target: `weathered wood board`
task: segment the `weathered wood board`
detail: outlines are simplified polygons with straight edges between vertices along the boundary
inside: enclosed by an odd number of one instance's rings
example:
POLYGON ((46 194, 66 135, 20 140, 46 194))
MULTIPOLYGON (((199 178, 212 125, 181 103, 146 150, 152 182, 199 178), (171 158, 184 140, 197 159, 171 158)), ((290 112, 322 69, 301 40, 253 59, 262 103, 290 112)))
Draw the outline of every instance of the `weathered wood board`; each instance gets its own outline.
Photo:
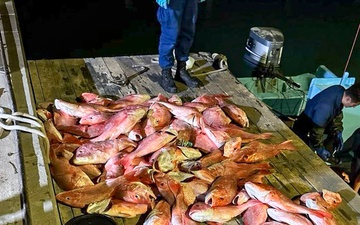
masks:
MULTIPOLYGON (((270 139, 270 143, 279 143, 286 140, 293 140, 298 150, 294 152, 283 151, 280 155, 269 160, 276 171, 267 177, 268 182, 291 198, 303 193, 325 189, 340 193, 344 201, 335 211, 335 216, 339 224, 360 224, 360 198, 345 182, 328 167, 278 118, 259 100, 251 93, 233 76, 229 70, 204 75, 196 74, 204 85, 198 88, 188 88, 183 84, 176 82, 180 92, 176 94, 186 100, 190 100, 204 93, 224 93, 232 96, 231 100, 246 111, 251 123, 249 130, 253 132, 272 132, 275 136, 270 139)), ((132 93, 147 93, 152 96, 156 96, 161 93, 168 97, 172 95, 163 90, 158 83, 160 76, 160 69, 156 62, 157 55, 143 55, 141 56, 102 57, 95 58, 28 61, 29 70, 35 97, 36 104, 46 101, 53 101, 58 98, 74 102, 76 97, 83 92, 93 92, 105 96, 121 97, 132 93)), ((63 224, 73 217, 81 214, 80 210, 58 204, 60 221, 63 224)), ((135 224, 139 218, 133 219, 117 219, 118 224, 135 224)), ((196 60, 203 60, 198 54, 192 54, 196 60)), ((55 194, 60 191, 54 183, 55 194)))

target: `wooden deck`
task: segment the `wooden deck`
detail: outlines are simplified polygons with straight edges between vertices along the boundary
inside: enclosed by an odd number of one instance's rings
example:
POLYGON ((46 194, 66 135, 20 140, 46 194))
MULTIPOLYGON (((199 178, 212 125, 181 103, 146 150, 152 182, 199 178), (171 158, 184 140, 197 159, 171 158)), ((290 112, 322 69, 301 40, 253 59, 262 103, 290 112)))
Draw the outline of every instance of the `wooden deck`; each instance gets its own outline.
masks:
MULTIPOLYGON (((113 96, 120 97, 134 93, 147 93, 154 96, 160 93, 170 97, 157 83, 160 76, 159 66, 151 60, 157 57, 156 55, 109 57, 99 58, 41 60, 27 61, 23 53, 16 22, 16 18, 11 1, 0 1, 1 31, 3 51, 7 60, 2 60, 3 66, 8 70, 0 70, 1 82, 0 90, 5 90, 0 99, 1 106, 12 108, 16 111, 34 114, 37 104, 44 102, 52 102, 57 98, 68 101, 74 101, 82 92, 93 92, 105 96, 113 96), (3 86, 3 81, 9 83, 3 86), (5 96, 7 101, 3 103, 5 96)), ((330 190, 341 194, 343 202, 335 211, 335 216, 339 225, 351 225, 360 224, 360 197, 338 176, 328 167, 279 119, 260 101, 252 94, 232 75, 230 70, 199 76, 203 84, 200 88, 189 88, 177 82, 180 92, 177 94, 185 100, 190 100, 204 93, 225 93, 232 96, 231 100, 245 110, 251 122, 250 132, 272 132, 276 135, 270 141, 277 143, 287 140, 293 140, 299 150, 295 152, 284 152, 276 157, 269 160, 275 169, 275 173, 267 176, 267 181, 289 197, 312 191, 330 190)), ((82 214, 80 210, 56 203, 54 195, 60 191, 49 175, 49 169, 46 160, 42 153, 44 148, 42 139, 32 134, 21 132, 10 132, 7 137, 12 140, 0 138, 1 147, 5 145, 6 153, 1 151, 1 173, 0 224, 44 224, 59 225, 64 224, 73 217, 82 214), (9 189, 5 197, 4 187, 9 189)), ((123 220, 118 218, 117 224, 136 224, 139 218, 123 220)), ((197 54, 193 54, 198 66, 207 62, 197 54)))
MULTIPOLYGON (((203 93, 225 93, 232 96, 231 100, 245 110, 251 122, 250 131, 255 132, 272 132, 276 135, 271 140, 274 144, 290 139, 294 140, 299 150, 295 152, 284 152, 275 158, 269 159, 276 171, 273 175, 267 175, 268 182, 290 197, 307 192, 325 189, 340 193, 343 199, 341 206, 334 211, 338 224, 360 224, 360 209, 356 206, 360 205, 360 198, 349 186, 328 167, 279 119, 260 101, 252 94, 232 75, 230 71, 225 71, 199 77, 204 85, 199 88, 186 88, 183 84, 177 83, 181 90, 178 95, 184 99, 192 99, 203 93)), ((133 93, 148 93, 154 97, 159 93, 171 96, 158 85, 157 81, 160 77, 160 70, 157 64, 151 61, 158 55, 144 55, 142 56, 131 56, 77 59, 42 60, 28 61, 29 70, 34 93, 35 103, 52 102, 58 98, 73 102, 83 92, 93 92, 101 95, 121 97, 133 93), (119 81, 129 78, 129 83, 124 85, 119 81)), ((58 203, 60 218, 63 223, 82 212, 58 203)), ((197 54, 192 54, 198 64, 207 63, 197 54)), ((58 191, 54 183, 56 193, 58 191)))

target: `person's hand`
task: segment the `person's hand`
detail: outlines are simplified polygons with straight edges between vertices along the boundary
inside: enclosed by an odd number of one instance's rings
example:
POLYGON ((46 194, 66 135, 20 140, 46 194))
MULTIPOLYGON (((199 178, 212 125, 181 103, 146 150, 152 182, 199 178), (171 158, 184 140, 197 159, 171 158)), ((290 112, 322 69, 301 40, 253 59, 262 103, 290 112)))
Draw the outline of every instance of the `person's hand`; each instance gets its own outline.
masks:
POLYGON ((334 144, 334 150, 335 152, 339 152, 342 151, 343 147, 343 140, 342 133, 340 130, 340 133, 339 131, 335 137, 334 144))
POLYGON ((156 0, 156 1, 159 6, 164 8, 167 9, 168 4, 169 6, 170 0, 156 0))
POLYGON ((320 157, 325 161, 327 161, 331 155, 330 152, 323 147, 321 148, 320 148, 315 151, 319 157, 320 157))

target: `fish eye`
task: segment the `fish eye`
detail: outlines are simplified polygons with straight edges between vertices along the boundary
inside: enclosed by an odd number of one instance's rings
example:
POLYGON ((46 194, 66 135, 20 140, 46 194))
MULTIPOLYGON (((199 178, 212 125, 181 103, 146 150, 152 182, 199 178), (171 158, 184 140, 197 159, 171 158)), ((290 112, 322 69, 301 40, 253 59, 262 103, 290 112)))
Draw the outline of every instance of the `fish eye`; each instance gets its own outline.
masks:
POLYGON ((140 198, 139 195, 135 195, 135 198, 138 199, 140 198))

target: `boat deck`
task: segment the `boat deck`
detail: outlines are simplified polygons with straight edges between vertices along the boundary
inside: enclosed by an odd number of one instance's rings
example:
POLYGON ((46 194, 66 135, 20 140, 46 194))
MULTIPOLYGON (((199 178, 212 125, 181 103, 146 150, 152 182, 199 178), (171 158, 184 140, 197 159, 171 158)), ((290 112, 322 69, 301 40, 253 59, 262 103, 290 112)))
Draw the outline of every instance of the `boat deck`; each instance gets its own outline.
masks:
MULTIPOLYGON (((23 53, 12 2, 1 2, 0 7, 1 19, 2 50, 6 56, 2 66, 8 70, 1 70, 0 103, 12 111, 24 112, 35 115, 36 105, 45 102, 53 102, 55 98, 75 102, 76 98, 83 92, 92 92, 104 96, 110 96, 121 97, 129 94, 140 93, 147 93, 154 97, 160 93, 170 97, 157 83, 160 77, 160 69, 156 62, 157 55, 144 55, 71 59, 35 60, 26 60, 23 53)), ((232 96, 231 100, 246 112, 250 121, 249 131, 258 133, 263 132, 273 132, 274 136, 269 141, 273 143, 279 143, 286 140, 293 140, 298 150, 293 152, 284 151, 276 157, 269 159, 275 170, 273 174, 266 176, 267 182, 275 187, 290 198, 307 192, 318 191, 325 189, 340 193, 343 201, 339 207, 334 211, 334 215, 339 225, 351 225, 360 224, 360 197, 332 170, 318 157, 277 117, 258 99, 251 93, 231 74, 230 69, 205 75, 198 74, 203 84, 200 88, 188 88, 180 83, 176 83, 181 91, 177 94, 185 100, 190 100, 204 93, 224 93, 232 96)), ((44 141, 36 135, 23 132, 10 131, 5 137, 0 137, 0 145, 5 147, 6 152, 2 149, 0 158, 2 167, 0 188, 7 191, 7 195, 1 194, 0 207, 0 224, 64 224, 75 216, 83 214, 80 209, 72 208, 56 202, 54 196, 61 191, 50 177, 46 159, 44 155, 44 141)), ((138 224, 139 217, 131 219, 116 218, 117 224, 138 224)), ((203 55, 193 53, 197 66, 209 63, 203 55)))

